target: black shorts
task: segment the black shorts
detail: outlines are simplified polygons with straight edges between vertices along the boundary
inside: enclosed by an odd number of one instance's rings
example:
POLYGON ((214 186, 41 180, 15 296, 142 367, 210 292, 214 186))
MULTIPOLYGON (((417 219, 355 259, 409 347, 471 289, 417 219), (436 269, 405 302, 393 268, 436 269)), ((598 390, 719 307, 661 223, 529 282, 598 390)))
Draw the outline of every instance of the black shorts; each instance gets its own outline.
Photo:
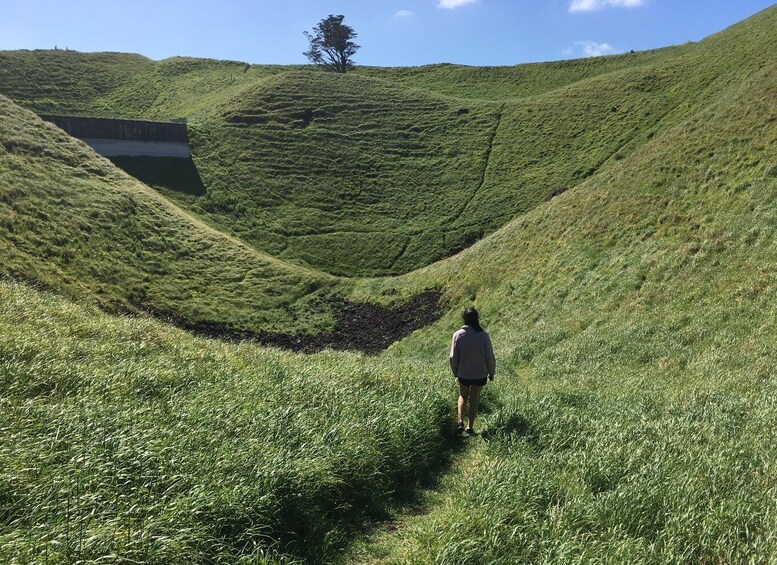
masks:
POLYGON ((485 386, 487 382, 487 378, 471 380, 458 378, 458 382, 463 386, 467 386, 468 387, 473 385, 480 386, 485 386))

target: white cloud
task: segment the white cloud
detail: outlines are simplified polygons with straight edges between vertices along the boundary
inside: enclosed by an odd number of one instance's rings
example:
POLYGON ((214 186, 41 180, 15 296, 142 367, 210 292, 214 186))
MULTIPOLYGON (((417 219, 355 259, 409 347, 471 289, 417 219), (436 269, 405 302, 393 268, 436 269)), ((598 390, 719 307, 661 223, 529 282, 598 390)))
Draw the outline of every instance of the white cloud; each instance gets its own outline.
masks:
POLYGON ((411 17, 414 15, 412 11, 406 9, 402 9, 395 13, 395 17, 404 18, 411 17))
MULTIPOLYGON (((607 43, 599 43, 588 40, 586 41, 576 41, 575 45, 585 57, 597 57, 615 53, 617 50, 611 45, 607 43)), ((570 54, 569 50, 565 50, 564 54, 570 54)))
POLYGON ((599 10, 610 7, 618 7, 633 8, 641 6, 645 4, 647 0, 570 0, 569 7, 569 12, 587 12, 599 10))
POLYGON ((440 8, 453 9, 469 4, 476 2, 478 0, 439 0, 438 7, 440 8))

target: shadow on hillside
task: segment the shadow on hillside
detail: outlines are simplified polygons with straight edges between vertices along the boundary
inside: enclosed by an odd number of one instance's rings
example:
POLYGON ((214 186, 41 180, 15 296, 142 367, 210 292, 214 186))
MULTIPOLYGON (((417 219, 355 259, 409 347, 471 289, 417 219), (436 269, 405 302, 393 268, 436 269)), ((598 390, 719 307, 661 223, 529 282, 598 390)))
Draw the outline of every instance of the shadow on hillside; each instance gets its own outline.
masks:
POLYGON ((422 491, 435 490, 440 486, 440 482, 449 470, 457 455, 465 451, 468 442, 471 438, 455 435, 454 419, 450 418, 444 425, 440 432, 441 438, 441 452, 436 460, 419 462, 412 475, 397 477, 398 488, 392 492, 393 503, 402 507, 408 512, 414 514, 424 514, 426 501, 422 491))
POLYGON ((195 164, 191 158, 155 157, 143 157, 111 157, 110 160, 117 166, 135 178, 148 185, 158 188, 164 188, 194 196, 203 196, 206 190, 195 164))
POLYGON ((512 437, 520 437, 529 445, 538 449, 542 448, 539 433, 535 426, 521 414, 514 412, 504 417, 499 417, 492 421, 490 427, 483 432, 482 436, 485 440, 512 437))
POLYGON ((454 420, 448 417, 440 430, 439 455, 431 460, 420 460, 411 475, 395 477, 398 488, 390 493, 390 502, 385 509, 375 509, 360 516, 353 516, 354 520, 350 526, 352 534, 339 550, 345 553, 354 540, 376 533, 397 531, 401 526, 401 517, 426 515, 431 511, 429 494, 439 490, 443 486, 442 482, 449 473, 455 460, 465 452, 469 438, 456 435, 454 431, 454 420))

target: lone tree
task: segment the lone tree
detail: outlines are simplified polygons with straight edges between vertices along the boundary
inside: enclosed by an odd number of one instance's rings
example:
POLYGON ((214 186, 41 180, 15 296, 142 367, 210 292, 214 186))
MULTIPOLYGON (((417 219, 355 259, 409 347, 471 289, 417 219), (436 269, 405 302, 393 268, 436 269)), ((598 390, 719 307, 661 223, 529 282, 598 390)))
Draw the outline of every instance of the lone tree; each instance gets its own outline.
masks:
POLYGON ((330 15, 326 18, 321 20, 313 29, 311 33, 303 32, 310 43, 310 49, 303 54, 313 63, 320 66, 327 70, 342 73, 346 73, 354 64, 351 58, 360 47, 352 41, 358 34, 349 26, 342 23, 344 19, 343 15, 330 15))

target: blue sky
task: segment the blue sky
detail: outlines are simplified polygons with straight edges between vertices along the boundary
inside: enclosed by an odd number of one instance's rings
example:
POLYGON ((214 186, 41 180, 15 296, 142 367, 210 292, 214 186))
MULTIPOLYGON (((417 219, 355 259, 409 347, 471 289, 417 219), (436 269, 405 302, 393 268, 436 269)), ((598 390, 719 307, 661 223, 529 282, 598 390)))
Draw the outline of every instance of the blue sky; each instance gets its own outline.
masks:
POLYGON ((0 49, 68 48, 83 51, 115 51, 140 53, 156 60, 177 55, 239 60, 254 63, 294 64, 307 62, 301 53, 308 46, 303 33, 329 14, 345 14, 345 22, 355 28, 362 48, 355 58, 360 65, 405 66, 445 62, 478 65, 506 65, 648 49, 701 39, 774 4, 773 0, 220 0, 0 0, 0 49))

